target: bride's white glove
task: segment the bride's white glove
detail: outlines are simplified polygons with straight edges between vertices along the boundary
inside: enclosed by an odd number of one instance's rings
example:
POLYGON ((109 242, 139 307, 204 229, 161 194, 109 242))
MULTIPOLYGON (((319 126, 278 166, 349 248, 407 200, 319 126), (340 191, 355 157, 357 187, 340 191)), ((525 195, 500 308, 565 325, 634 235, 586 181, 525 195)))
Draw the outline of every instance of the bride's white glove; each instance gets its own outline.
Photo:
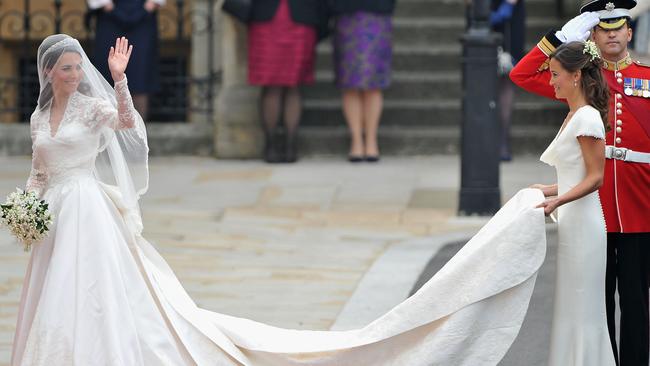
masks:
POLYGON ((555 33, 555 36, 563 43, 575 41, 584 41, 588 39, 590 32, 600 21, 598 14, 595 12, 585 12, 568 21, 561 29, 555 33))

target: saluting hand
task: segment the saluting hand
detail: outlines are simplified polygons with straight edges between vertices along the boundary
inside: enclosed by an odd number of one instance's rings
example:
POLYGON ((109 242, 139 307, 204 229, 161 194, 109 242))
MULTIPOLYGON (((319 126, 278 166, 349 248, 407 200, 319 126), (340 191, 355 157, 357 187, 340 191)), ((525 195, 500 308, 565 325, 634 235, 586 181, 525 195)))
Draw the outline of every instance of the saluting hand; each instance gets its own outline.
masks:
POLYGON ((133 46, 129 46, 127 37, 121 37, 116 40, 115 46, 110 48, 108 59, 108 64, 110 72, 114 81, 116 82, 121 80, 125 77, 124 73, 127 67, 131 54, 133 46))

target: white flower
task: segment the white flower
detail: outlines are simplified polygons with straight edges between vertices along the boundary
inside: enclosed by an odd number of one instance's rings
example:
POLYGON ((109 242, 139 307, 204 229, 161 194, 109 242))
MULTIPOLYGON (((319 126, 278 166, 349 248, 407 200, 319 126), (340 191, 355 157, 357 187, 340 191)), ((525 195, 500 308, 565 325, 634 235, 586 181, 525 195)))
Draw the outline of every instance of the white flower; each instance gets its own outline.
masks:
POLYGON ((13 235, 23 244, 25 251, 29 250, 32 244, 40 241, 46 236, 53 221, 53 216, 48 209, 48 203, 39 199, 35 192, 26 192, 19 188, 14 192, 10 193, 7 198, 5 204, 0 205, 0 224, 7 226, 13 235))
POLYGON ((594 41, 588 40, 584 42, 584 45, 583 54, 589 53, 587 54, 591 55, 590 61, 594 61, 595 59, 599 59, 601 58, 599 50, 597 46, 594 41))

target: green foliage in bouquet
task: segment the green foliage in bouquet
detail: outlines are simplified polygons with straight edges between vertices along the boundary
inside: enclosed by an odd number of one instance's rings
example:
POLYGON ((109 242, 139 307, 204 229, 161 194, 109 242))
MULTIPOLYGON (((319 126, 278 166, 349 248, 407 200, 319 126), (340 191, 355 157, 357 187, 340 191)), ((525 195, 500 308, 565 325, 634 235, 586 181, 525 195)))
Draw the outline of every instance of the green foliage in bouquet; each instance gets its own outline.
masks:
POLYGON ((46 236, 53 221, 53 216, 49 210, 49 206, 44 200, 40 200, 35 192, 26 192, 17 188, 17 190, 8 195, 5 204, 0 205, 0 224, 7 227, 10 231, 23 245, 25 251, 29 251, 32 244, 40 241, 46 236))

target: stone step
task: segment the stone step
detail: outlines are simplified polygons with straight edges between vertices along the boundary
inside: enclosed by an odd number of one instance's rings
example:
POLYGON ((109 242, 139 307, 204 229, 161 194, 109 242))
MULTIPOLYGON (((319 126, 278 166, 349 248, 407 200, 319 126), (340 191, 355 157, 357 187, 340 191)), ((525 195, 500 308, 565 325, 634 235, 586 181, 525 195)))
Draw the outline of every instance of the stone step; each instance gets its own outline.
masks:
MULTIPOLYGON (((386 99, 400 98, 403 99, 414 98, 427 100, 434 98, 447 98, 461 95, 460 75, 458 72, 449 73, 441 72, 393 72, 391 76, 391 86, 385 90, 385 95, 386 99)), ((334 83, 334 74, 330 71, 325 72, 318 72, 316 76, 316 84, 312 87, 307 87, 303 88, 304 95, 306 100, 329 98, 337 98, 340 94, 334 83)))
MULTIPOLYGON (((394 99, 410 99, 427 101, 428 100, 456 98, 461 98, 461 74, 457 71, 411 72, 397 71, 392 73, 390 87, 384 91, 384 96, 387 100, 394 99)), ((305 100, 331 99, 340 98, 340 90, 335 86, 333 71, 319 71, 316 75, 316 81, 315 85, 303 87, 302 89, 305 100)), ((527 92, 522 89, 515 87, 515 91, 517 100, 531 102, 540 100, 539 96, 527 92)))
MULTIPOLYGON (((393 40, 394 44, 419 44, 442 45, 457 44, 465 29, 464 17, 435 17, 407 18, 394 18, 394 29, 393 40)), ((537 40, 551 29, 558 27, 558 21, 554 18, 542 18, 532 17, 527 19, 526 30, 526 40, 537 40)))
MULTIPOLYGON (((213 129, 209 124, 197 123, 175 122, 177 123, 147 123, 147 130, 150 154, 155 156, 174 155, 185 155, 208 156, 212 155, 214 150, 213 141, 213 129)), ((31 155, 31 141, 28 123, 0 123, 0 156, 31 155)))
MULTIPOLYGON (((435 45, 421 44, 397 44, 393 46, 392 65, 392 70, 397 72, 402 71, 416 72, 421 71, 434 71, 460 73, 462 46, 458 40, 456 43, 450 44, 435 45)), ((320 43, 317 49, 316 70, 324 72, 333 70, 333 54, 331 42, 326 41, 320 43)), ((540 35, 525 46, 525 50, 529 50, 535 47, 542 35, 540 35)))
MULTIPOLYGON (((419 127, 459 126, 461 122, 461 101, 457 99, 442 99, 429 101, 409 100, 386 100, 381 119, 381 124, 385 126, 392 126, 408 128, 419 127)), ((567 107, 561 103, 541 99, 535 102, 516 102, 513 110, 512 123, 519 126, 558 126, 564 118, 567 112, 567 107)), ((311 100, 305 101, 302 124, 304 126, 340 126, 345 124, 339 98, 330 100, 311 100)))
MULTIPOLYGON (((459 72, 459 68, 462 48, 459 41, 454 44, 446 44, 442 45, 432 44, 396 44, 393 46, 392 67, 392 71, 418 71, 443 70, 453 72, 459 72)), ((317 49, 317 58, 316 65, 317 69, 322 71, 333 70, 333 58, 331 42, 325 41, 320 44, 317 49)))
MULTIPOLYGON (((412 126, 405 128, 400 125, 392 125, 383 122, 379 130, 379 141, 383 156, 402 155, 454 154, 459 152, 460 134, 460 125, 412 126)), ((175 124, 149 124, 150 156, 188 155, 209 156, 213 151, 211 135, 185 122, 175 124)), ((346 156, 348 147, 348 132, 340 117, 339 125, 320 126, 302 125, 299 134, 300 156, 325 155, 337 155, 346 156)), ((540 154, 556 134, 561 119, 553 117, 554 124, 533 125, 529 123, 525 125, 514 123, 512 129, 512 141, 514 153, 529 153, 540 154)), ((31 146, 29 134, 29 127, 25 124, 0 124, 0 156, 27 156, 31 154, 31 146)), ((399 116, 405 116, 403 111, 399 116)))
MULTIPOLYGON (((460 0, 399 0, 396 5, 395 16, 400 17, 418 17, 435 15, 438 16, 456 16, 465 12, 465 8, 464 1, 460 0)), ((556 17, 556 8, 554 0, 526 0, 525 4, 527 16, 552 17, 556 17)))
MULTIPOLYGON (((411 128, 405 129, 394 126, 380 126, 378 134, 379 145, 383 156, 449 154, 457 154, 460 150, 460 128, 457 126, 429 128, 411 128)), ((330 156, 334 155, 343 157, 347 156, 349 146, 349 137, 347 129, 343 126, 333 127, 304 126, 299 130, 299 156, 330 156)), ((517 126, 513 126, 511 136, 512 149, 515 154, 540 154, 548 145, 558 131, 557 127, 538 126, 534 128, 517 126)))

